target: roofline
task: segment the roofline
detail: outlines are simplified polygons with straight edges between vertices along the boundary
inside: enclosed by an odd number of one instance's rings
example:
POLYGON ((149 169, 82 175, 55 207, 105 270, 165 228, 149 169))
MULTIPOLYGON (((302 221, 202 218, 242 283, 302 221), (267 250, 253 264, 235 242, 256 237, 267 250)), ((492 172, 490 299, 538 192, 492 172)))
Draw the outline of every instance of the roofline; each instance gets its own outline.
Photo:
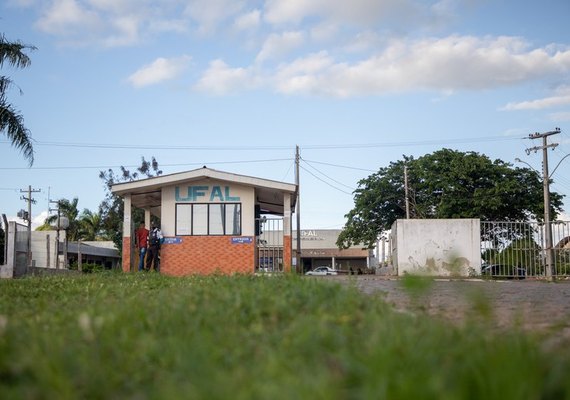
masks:
POLYGON ((112 185, 111 192, 119 195, 126 194, 134 190, 146 189, 156 189, 160 187, 172 185, 181 182, 192 179, 201 178, 206 178, 239 183, 248 186, 280 190, 284 192, 288 192, 292 194, 296 193, 297 188, 295 184, 231 173, 203 167, 189 171, 181 172, 128 182, 119 183, 112 185))

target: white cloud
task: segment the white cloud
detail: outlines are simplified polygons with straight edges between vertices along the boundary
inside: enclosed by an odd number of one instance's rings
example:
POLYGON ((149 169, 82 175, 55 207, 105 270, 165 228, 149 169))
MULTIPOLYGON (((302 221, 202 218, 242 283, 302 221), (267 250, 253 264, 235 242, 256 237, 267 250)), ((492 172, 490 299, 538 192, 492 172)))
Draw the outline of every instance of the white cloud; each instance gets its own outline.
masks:
POLYGON ((363 31, 356 34, 344 48, 344 50, 350 53, 366 52, 379 47, 383 41, 381 37, 376 32, 372 31, 363 31))
POLYGON ((245 5, 245 0, 208 0, 206 1, 192 1, 185 9, 184 14, 187 15, 198 24, 198 29, 201 34, 209 34, 214 32, 220 24, 236 15, 242 10, 245 5))
POLYGON ((188 56, 181 56, 181 57, 166 59, 168 58, 159 58, 150 64, 144 66, 128 77, 128 82, 135 87, 138 88, 155 84, 177 78, 186 68, 191 58, 188 56))
MULTIPOLYGON (((300 57, 292 61, 281 63, 276 70, 247 68, 233 69, 224 63, 211 66, 207 73, 244 74, 246 70, 249 79, 253 79, 262 73, 264 77, 256 83, 263 83, 282 93, 293 94, 311 94, 324 96, 345 97, 382 94, 415 90, 433 90, 443 93, 452 93, 459 90, 478 90, 518 84, 524 82, 547 77, 567 74, 570 69, 570 50, 533 49, 521 39, 512 37, 480 38, 469 36, 451 36, 443 38, 432 38, 414 41, 394 40, 374 55, 355 61, 338 61, 325 51, 300 57)), ((277 53, 289 50, 286 44, 298 45, 300 38, 296 33, 289 38, 285 35, 273 35, 267 40, 258 56, 257 61, 282 55, 277 53)), ((210 87, 216 89, 216 94, 224 93, 212 81, 207 86, 200 82, 203 91, 210 87)), ((248 84, 233 86, 247 88, 248 84)))
POLYGON ((325 42, 330 40, 334 38, 338 33, 340 28, 338 24, 330 22, 325 22, 316 25, 310 29, 310 36, 313 41, 318 42, 325 42))
POLYGON ((136 43, 139 39, 139 19, 133 16, 125 16, 127 17, 117 18, 111 22, 117 33, 106 38, 103 42, 105 46, 110 47, 124 46, 136 43))
POLYGON ((566 95, 564 96, 554 96, 536 100, 526 101, 515 103, 508 103, 502 110, 512 111, 513 110, 535 110, 555 107, 557 106, 566 105, 570 104, 570 95, 566 95))
MULTIPOLYGON (((482 39, 469 36, 453 36, 440 39, 427 39, 411 42, 402 40, 394 41, 381 52, 366 59, 352 63, 335 62, 309 76, 305 72, 299 76, 303 82, 312 81, 312 85, 293 85, 293 88, 311 88, 312 93, 344 97, 426 89, 446 92, 457 90, 475 90, 510 85, 558 73, 565 73, 570 70, 570 51, 556 53, 552 55, 543 49, 527 50, 527 44, 516 38, 503 37, 482 39)), ((298 82, 294 74, 286 77, 288 82, 298 82)), ((289 88, 286 92, 291 93, 296 91, 289 88)), ((283 87, 285 82, 280 82, 278 87, 283 87)))
POLYGON ((260 25, 261 21, 261 11, 257 9, 241 15, 236 18, 234 22, 234 28, 238 31, 249 31, 257 29, 260 25))
POLYGON ((565 85, 558 87, 555 91, 555 95, 540 99, 531 100, 527 101, 509 103, 501 109, 506 111, 521 110, 536 110, 550 108, 560 106, 564 106, 570 104, 570 87, 565 85))
POLYGON ((303 20, 313 17, 353 25, 368 25, 382 21, 393 21, 399 24, 416 19, 419 15, 429 13, 429 8, 423 6, 421 2, 409 0, 354 0, 350 1, 342 0, 267 0, 265 9, 264 18, 268 23, 277 25, 288 24, 300 24, 303 20))
POLYGON ((230 68, 223 60, 215 60, 211 62, 209 67, 195 86, 196 90, 218 95, 224 95, 236 92, 242 90, 247 90, 256 88, 262 76, 258 76, 249 68, 230 68))
POLYGON ((94 28, 98 26, 101 22, 98 16, 95 12, 86 9, 80 5, 78 1, 74 0, 55 0, 51 5, 42 15, 37 22, 36 25, 40 30, 51 34, 60 35, 66 35, 71 33, 77 29, 94 28))
MULTIPOLYGON (((42 211, 41 213, 36 215, 37 216, 32 216, 32 221, 31 226, 32 230, 34 230, 38 227, 44 224, 44 223, 46 219, 49 215, 47 211, 42 211)), ((7 216, 7 220, 10 221, 14 221, 18 223, 19 224, 28 226, 27 225, 27 221, 24 220, 16 216, 7 216)))
POLYGON ((334 65, 334 60, 324 51, 304 58, 298 59, 287 65, 281 65, 276 73, 274 83, 278 91, 285 94, 318 92, 320 75, 329 69, 334 65))
POLYGON ((280 58, 303 44, 304 36, 302 32, 285 32, 281 34, 271 34, 265 41, 260 52, 258 54, 256 58, 256 62, 262 62, 271 59, 280 58))

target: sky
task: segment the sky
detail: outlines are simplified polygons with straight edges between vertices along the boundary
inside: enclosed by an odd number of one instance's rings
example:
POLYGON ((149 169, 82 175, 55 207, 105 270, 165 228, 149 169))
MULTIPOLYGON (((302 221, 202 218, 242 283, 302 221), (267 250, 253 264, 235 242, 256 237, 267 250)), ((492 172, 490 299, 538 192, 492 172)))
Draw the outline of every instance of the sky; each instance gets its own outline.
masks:
POLYGON ((294 183, 295 146, 300 147, 301 229, 341 229, 354 202, 352 193, 362 179, 406 155, 417 157, 445 148, 475 152, 523 167, 516 158, 541 171, 542 154, 524 150, 543 144, 528 134, 562 129, 548 140, 559 145, 547 153, 553 181, 551 190, 565 195, 565 213, 570 211, 570 150, 570 1, 468 0, 67 0, 4 0, 0 5, 0 31, 7 39, 35 46, 30 67, 19 71, 4 64, 0 72, 16 82, 7 97, 21 113, 34 141, 35 159, 33 166, 0 134, 0 212, 12 217, 28 206, 22 198, 29 185, 34 189, 33 224, 44 222, 51 200, 79 198, 79 208, 95 211, 106 194, 98 171, 140 165, 141 158, 156 158, 164 175, 206 166, 223 171, 294 183))

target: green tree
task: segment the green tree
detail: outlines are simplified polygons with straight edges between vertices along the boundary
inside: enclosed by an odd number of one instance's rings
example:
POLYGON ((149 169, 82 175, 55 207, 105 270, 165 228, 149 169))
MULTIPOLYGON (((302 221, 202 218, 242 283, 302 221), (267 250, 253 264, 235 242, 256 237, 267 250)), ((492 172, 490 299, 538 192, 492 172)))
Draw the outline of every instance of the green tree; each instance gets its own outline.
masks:
MULTIPOLYGON (((486 156, 475 152, 463 152, 447 149, 443 149, 416 159, 404 156, 404 159, 394 162, 359 182, 354 194, 354 208, 346 215, 347 221, 337 241, 339 247, 346 248, 356 244, 361 244, 370 248, 374 246, 379 235, 390 227, 398 218, 405 218, 405 202, 404 167, 408 169, 409 203, 411 218, 477 218, 490 221, 526 221, 535 220, 542 221, 544 212, 542 179, 536 171, 528 168, 513 168, 511 164, 498 160, 493 161, 486 156)), ((553 220, 561 210, 563 195, 551 192, 551 215, 553 220)))
POLYGON ((57 223, 58 215, 61 217, 66 217, 69 221, 69 225, 66 231, 68 241, 76 241, 80 239, 80 223, 78 219, 79 214, 78 205, 78 199, 76 196, 73 200, 63 199, 58 200, 57 205, 59 209, 59 213, 47 217, 43 225, 35 229, 40 231, 45 230, 52 230, 57 223))
POLYGON ((90 241, 103 240, 107 240, 107 239, 103 232, 103 223, 100 212, 93 212, 85 208, 79 217, 79 235, 82 240, 90 241))
MULTIPOLYGON (((1 75, 0 78, 0 132, 5 135, 11 142, 14 147, 21 150, 24 156, 28 160, 30 167, 33 163, 34 159, 34 153, 30 131, 24 125, 23 117, 7 99, 7 93, 9 88, 13 86, 12 80, 6 76, 1 75)), ((0 37, 0 68, 3 68, 5 63, 16 68, 27 68, 31 63, 29 56, 25 54, 24 50, 33 50, 37 49, 33 46, 23 44, 18 41, 14 42, 8 41, 3 34, 0 37)))
MULTIPOLYGON (((114 242, 117 249, 122 250, 122 239, 124 208, 122 199, 111 192, 112 186, 117 183, 133 181, 142 178, 148 178, 161 175, 162 171, 159 168, 158 163, 154 157, 149 162, 142 157, 140 166, 132 172, 121 165, 119 174, 111 169, 104 171, 100 171, 99 177, 103 180, 105 186, 106 194, 105 198, 101 203, 99 207, 99 213, 101 216, 104 234, 114 242)), ((132 220, 135 226, 144 221, 144 210, 134 208, 133 212, 133 216, 132 220)))

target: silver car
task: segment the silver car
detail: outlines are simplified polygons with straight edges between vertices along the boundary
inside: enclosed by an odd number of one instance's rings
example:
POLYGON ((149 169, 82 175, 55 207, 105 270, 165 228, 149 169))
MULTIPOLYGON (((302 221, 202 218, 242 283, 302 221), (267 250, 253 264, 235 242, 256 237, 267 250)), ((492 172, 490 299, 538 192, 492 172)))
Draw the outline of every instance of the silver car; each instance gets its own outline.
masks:
POLYGON ((318 267, 318 268, 306 272, 305 275, 325 276, 328 275, 338 275, 337 271, 329 267, 318 267))

